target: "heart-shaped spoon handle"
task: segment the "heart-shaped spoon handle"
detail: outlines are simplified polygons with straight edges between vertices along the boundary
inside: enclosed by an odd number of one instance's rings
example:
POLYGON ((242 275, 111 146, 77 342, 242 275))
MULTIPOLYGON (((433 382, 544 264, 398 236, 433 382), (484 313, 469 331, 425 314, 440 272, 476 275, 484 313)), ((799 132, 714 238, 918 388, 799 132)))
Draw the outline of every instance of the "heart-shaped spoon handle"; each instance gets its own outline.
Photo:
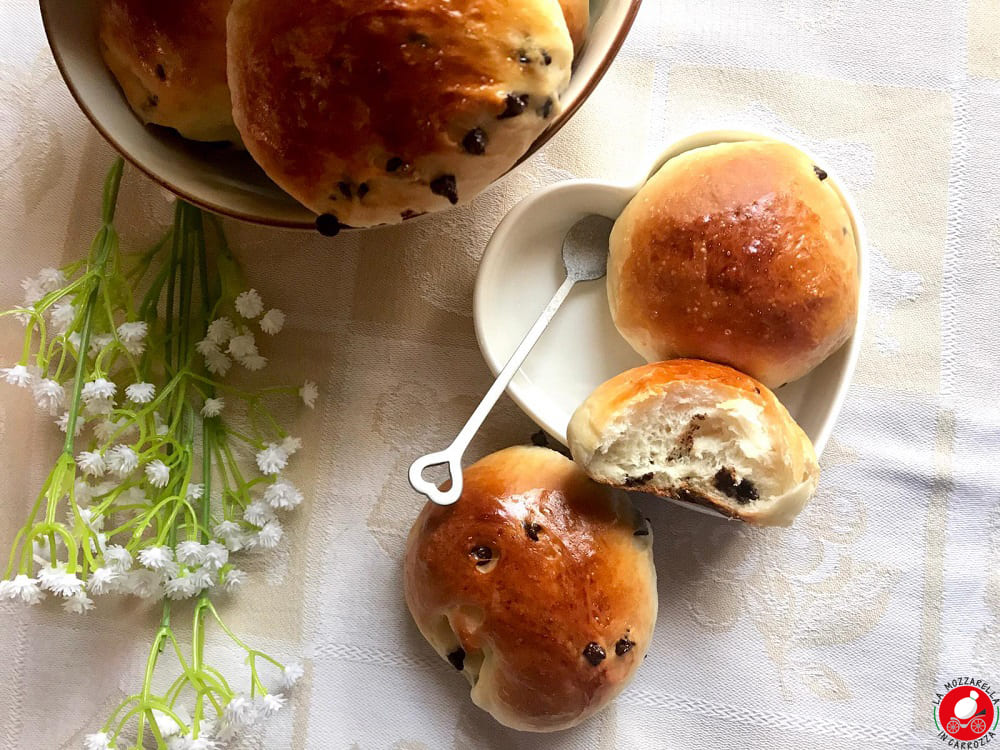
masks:
POLYGON ((461 461, 465 451, 487 416, 514 376, 575 284, 576 278, 567 277, 542 313, 525 336, 482 400, 449 447, 444 450, 428 454, 416 459, 410 467, 408 474, 409 482, 414 489, 439 505, 450 505, 457 501, 463 488, 461 461), (447 464, 452 485, 446 490, 442 490, 422 476, 427 467, 447 464))

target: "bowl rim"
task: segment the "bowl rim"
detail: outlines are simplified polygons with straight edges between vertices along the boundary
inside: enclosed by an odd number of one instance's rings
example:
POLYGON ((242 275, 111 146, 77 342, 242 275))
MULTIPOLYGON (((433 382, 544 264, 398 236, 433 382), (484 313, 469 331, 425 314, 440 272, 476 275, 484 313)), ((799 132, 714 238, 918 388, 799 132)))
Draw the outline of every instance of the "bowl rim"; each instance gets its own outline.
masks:
MULTIPOLYGON (((111 132, 104 126, 85 102, 73 81, 58 45, 53 43, 51 27, 51 3, 44 0, 38 0, 46 40, 62 79, 77 105, 92 125, 110 146, 118 152, 127 162, 163 188, 184 200, 203 209, 219 215, 258 225, 278 228, 315 231, 315 221, 284 220, 247 213, 207 200, 173 184, 168 180, 146 167, 140 159, 121 145, 111 132)), ((543 146, 563 127, 590 96, 601 81, 616 58, 635 21, 642 0, 628 0, 626 12, 605 53, 573 102, 561 113, 559 118, 535 139, 524 154, 504 173, 496 178, 495 183, 522 164, 543 146)), ((367 228, 344 227, 349 232, 363 231, 367 228)))
MULTIPOLYGON (((489 272, 497 262, 510 229, 535 202, 554 192, 577 186, 584 186, 627 193, 626 206, 652 175, 670 159, 689 151, 710 145, 729 142, 772 140, 789 144, 814 160, 816 155, 799 143, 780 134, 763 130, 750 130, 740 127, 720 127, 689 133, 671 141, 650 164, 652 168, 643 172, 642 178, 632 184, 611 182, 597 179, 575 179, 558 182, 533 193, 521 200, 501 220, 488 241, 481 258, 473 290, 473 323, 479 349, 491 373, 495 376, 507 362, 497 360, 496 352, 485 344, 489 336, 486 331, 484 306, 489 272)), ((853 383, 864 340, 870 293, 870 245, 863 222, 855 201, 836 174, 827 170, 829 182, 838 194, 850 219, 858 257, 858 296, 857 317, 849 339, 833 355, 846 348, 846 357, 829 405, 828 416, 812 442, 817 458, 821 457, 839 417, 850 387, 853 383)), ((565 445, 565 436, 556 428, 543 422, 513 378, 506 389, 507 394, 529 418, 565 445)))

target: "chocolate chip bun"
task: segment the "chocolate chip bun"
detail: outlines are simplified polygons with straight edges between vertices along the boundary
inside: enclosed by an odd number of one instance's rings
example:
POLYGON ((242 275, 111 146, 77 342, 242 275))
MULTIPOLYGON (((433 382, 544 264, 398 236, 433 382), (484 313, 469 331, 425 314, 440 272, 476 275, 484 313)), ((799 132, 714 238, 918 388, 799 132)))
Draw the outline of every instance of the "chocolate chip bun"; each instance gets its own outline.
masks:
POLYGON ((316 213, 333 216, 340 224, 359 227, 390 223, 469 200, 510 168, 561 110, 560 94, 568 83, 574 50, 558 0, 305 0, 293 3, 276 0, 235 0, 229 17, 228 56, 234 118, 249 152, 277 184, 316 213))
POLYGON ((840 347, 851 336, 857 316, 858 296, 857 248, 850 218, 837 192, 827 181, 827 174, 791 145, 770 141, 751 141, 698 148, 670 159, 646 184, 622 212, 612 232, 607 287, 612 315, 621 334, 649 362, 678 357, 695 357, 728 364, 752 375, 772 388, 800 378, 840 347))
POLYGON ((426 504, 410 531, 404 565, 406 602, 420 631, 438 653, 470 681, 472 701, 506 726, 527 731, 552 731, 576 725, 603 708, 623 689, 643 660, 655 625, 657 603, 651 529, 625 496, 594 483, 570 459, 541 447, 513 447, 490 455, 465 470, 463 494, 453 506, 426 504))
POLYGON ((576 53, 580 51, 586 39, 589 28, 589 0, 559 0, 576 53))
POLYGON ((226 80, 226 17, 232 0, 99 0, 99 41, 103 58, 120 85, 131 107, 143 122, 174 128, 185 138, 202 141, 239 141, 239 136, 232 119, 230 95, 226 80))
POLYGON ((640 366, 601 384, 575 412, 568 427, 568 440, 574 460, 596 481, 613 486, 637 490, 709 507, 727 516, 760 525, 789 525, 815 491, 820 469, 810 440, 767 386, 729 367, 699 360, 681 359, 640 366))

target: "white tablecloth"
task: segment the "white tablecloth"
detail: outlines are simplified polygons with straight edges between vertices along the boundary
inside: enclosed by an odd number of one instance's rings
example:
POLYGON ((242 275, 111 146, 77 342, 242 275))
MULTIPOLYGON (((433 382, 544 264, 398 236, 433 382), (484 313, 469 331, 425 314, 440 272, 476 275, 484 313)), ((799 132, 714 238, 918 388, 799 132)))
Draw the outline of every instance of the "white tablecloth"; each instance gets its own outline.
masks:
MULTIPOLYGON (((272 345, 273 378, 311 376, 324 390, 318 409, 295 418, 306 447, 295 477, 309 494, 277 553, 251 570, 251 584, 223 606, 238 632, 280 656, 303 655, 308 671, 290 709, 247 746, 323 750, 514 748, 945 748, 932 734, 932 700, 945 680, 966 675, 1000 682, 1000 172, 1000 2, 988 0, 646 0, 624 49, 593 97, 540 154, 467 207, 408 225, 330 239, 227 223, 254 286, 288 313, 291 334, 272 345), (568 176, 631 177, 666 144, 686 132, 723 125, 777 131, 822 154, 855 194, 872 240, 872 309, 859 371, 823 463, 819 494, 792 529, 761 531, 646 502, 655 530, 661 612, 649 658, 632 685, 608 711, 576 730, 538 737, 508 732, 470 704, 466 682, 436 657, 412 626, 401 596, 400 563, 405 533, 419 506, 404 477, 409 460, 453 434, 489 382, 470 320, 472 282, 484 242, 507 208, 535 188, 568 176)), ((35 2, 6 0, 0 6, 0 307, 19 302, 18 280, 41 267, 80 257, 96 228, 100 182, 112 153, 73 105, 45 45, 35 2)), ((0 748, 74 748, 139 681, 156 610, 104 604, 84 618, 54 608, 0 605, 0 748)), ((54 454, 54 431, 14 389, 0 389, 0 539, 5 550, 54 454)), ((122 235, 137 247, 160 232, 169 210, 159 191, 134 172, 127 175, 120 221, 122 235)), ((507 400, 490 419, 470 458, 528 439, 534 425, 507 400)), ((8 365, 18 354, 18 327, 0 324, 0 359, 8 365)))

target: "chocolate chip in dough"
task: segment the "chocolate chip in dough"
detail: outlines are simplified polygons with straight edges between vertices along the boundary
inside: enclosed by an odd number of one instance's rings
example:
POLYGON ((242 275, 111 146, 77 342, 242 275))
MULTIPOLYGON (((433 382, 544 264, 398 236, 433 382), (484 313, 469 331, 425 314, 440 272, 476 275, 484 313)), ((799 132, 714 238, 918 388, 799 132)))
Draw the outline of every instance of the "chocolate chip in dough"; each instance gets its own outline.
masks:
POLYGON ((603 647, 595 642, 589 642, 583 650, 582 654, 592 666, 598 666, 606 657, 606 653, 603 647))
POLYGON ((716 489, 730 497, 735 497, 737 484, 735 470, 730 467, 722 467, 716 473, 713 479, 713 483, 716 489))
POLYGON ((454 175, 442 175, 431 181, 429 186, 432 193, 444 197, 453 205, 458 202, 457 183, 454 175))
POLYGON ((547 66, 551 64, 552 58, 550 54, 546 50, 542 50, 542 58, 543 64, 547 66))
POLYGON ((529 99, 529 94, 525 93, 520 94, 510 93, 505 96, 505 109, 498 117, 498 119, 506 119, 517 116, 523 113, 527 107, 529 99))
POLYGON ((518 62, 522 64, 526 64, 530 62, 530 58, 525 50, 518 50, 517 56, 518 62))
POLYGON ((623 483, 625 487, 634 487, 646 484, 654 477, 654 472, 650 472, 637 477, 626 476, 623 483))
POLYGON ((341 226, 336 216, 329 213, 325 213, 318 216, 316 220, 316 227, 318 232, 323 235, 329 237, 335 236, 339 233, 341 226))
POLYGON ((623 637, 617 641, 615 645, 615 654, 620 657, 628 653, 636 644, 627 637, 623 637))
POLYGON ((395 172, 401 168, 404 164, 403 159, 398 157, 391 157, 387 162, 385 167, 386 171, 391 173, 395 172))
POLYGON ((462 146, 466 152, 475 155, 481 155, 485 153, 488 141, 488 137, 486 133, 483 129, 477 127, 472 129, 467 132, 462 141, 462 146))
POLYGON ((813 165, 813 169, 816 175, 820 181, 825 181, 828 177, 828 173, 820 167, 813 165))
POLYGON ((544 119, 546 119, 550 116, 554 102, 552 98, 548 97, 543 104, 538 110, 538 114, 544 119))
POLYGON ((166 81, 166 73, 165 69, 163 65, 158 63, 155 67, 155 73, 158 79, 162 81, 166 81))
POLYGON ((736 495, 738 502, 745 504, 759 500, 759 494, 757 489, 753 483, 748 479, 744 478, 736 488, 736 495))
POLYGON ((491 548, 485 545, 478 545, 472 549, 470 553, 476 560, 476 566, 482 566, 490 562, 494 556, 491 548))
POLYGON ((338 182, 338 188, 342 195, 347 199, 351 199, 352 195, 352 191, 350 183, 345 181, 338 182))
POLYGON ((525 521, 523 525, 526 535, 533 541, 539 541, 539 532, 543 528, 537 523, 529 521, 525 521))
POLYGON ((370 189, 367 183, 363 182, 358 186, 357 193, 359 200, 364 198, 368 193, 370 189))
POLYGON ((464 662, 466 655, 466 653, 463 648, 459 647, 454 651, 448 654, 447 657, 448 661, 454 666, 456 670, 461 671, 464 669, 464 662))
POLYGON ((145 107, 150 108, 158 106, 159 99, 157 95, 152 94, 147 97, 145 104, 145 107))

